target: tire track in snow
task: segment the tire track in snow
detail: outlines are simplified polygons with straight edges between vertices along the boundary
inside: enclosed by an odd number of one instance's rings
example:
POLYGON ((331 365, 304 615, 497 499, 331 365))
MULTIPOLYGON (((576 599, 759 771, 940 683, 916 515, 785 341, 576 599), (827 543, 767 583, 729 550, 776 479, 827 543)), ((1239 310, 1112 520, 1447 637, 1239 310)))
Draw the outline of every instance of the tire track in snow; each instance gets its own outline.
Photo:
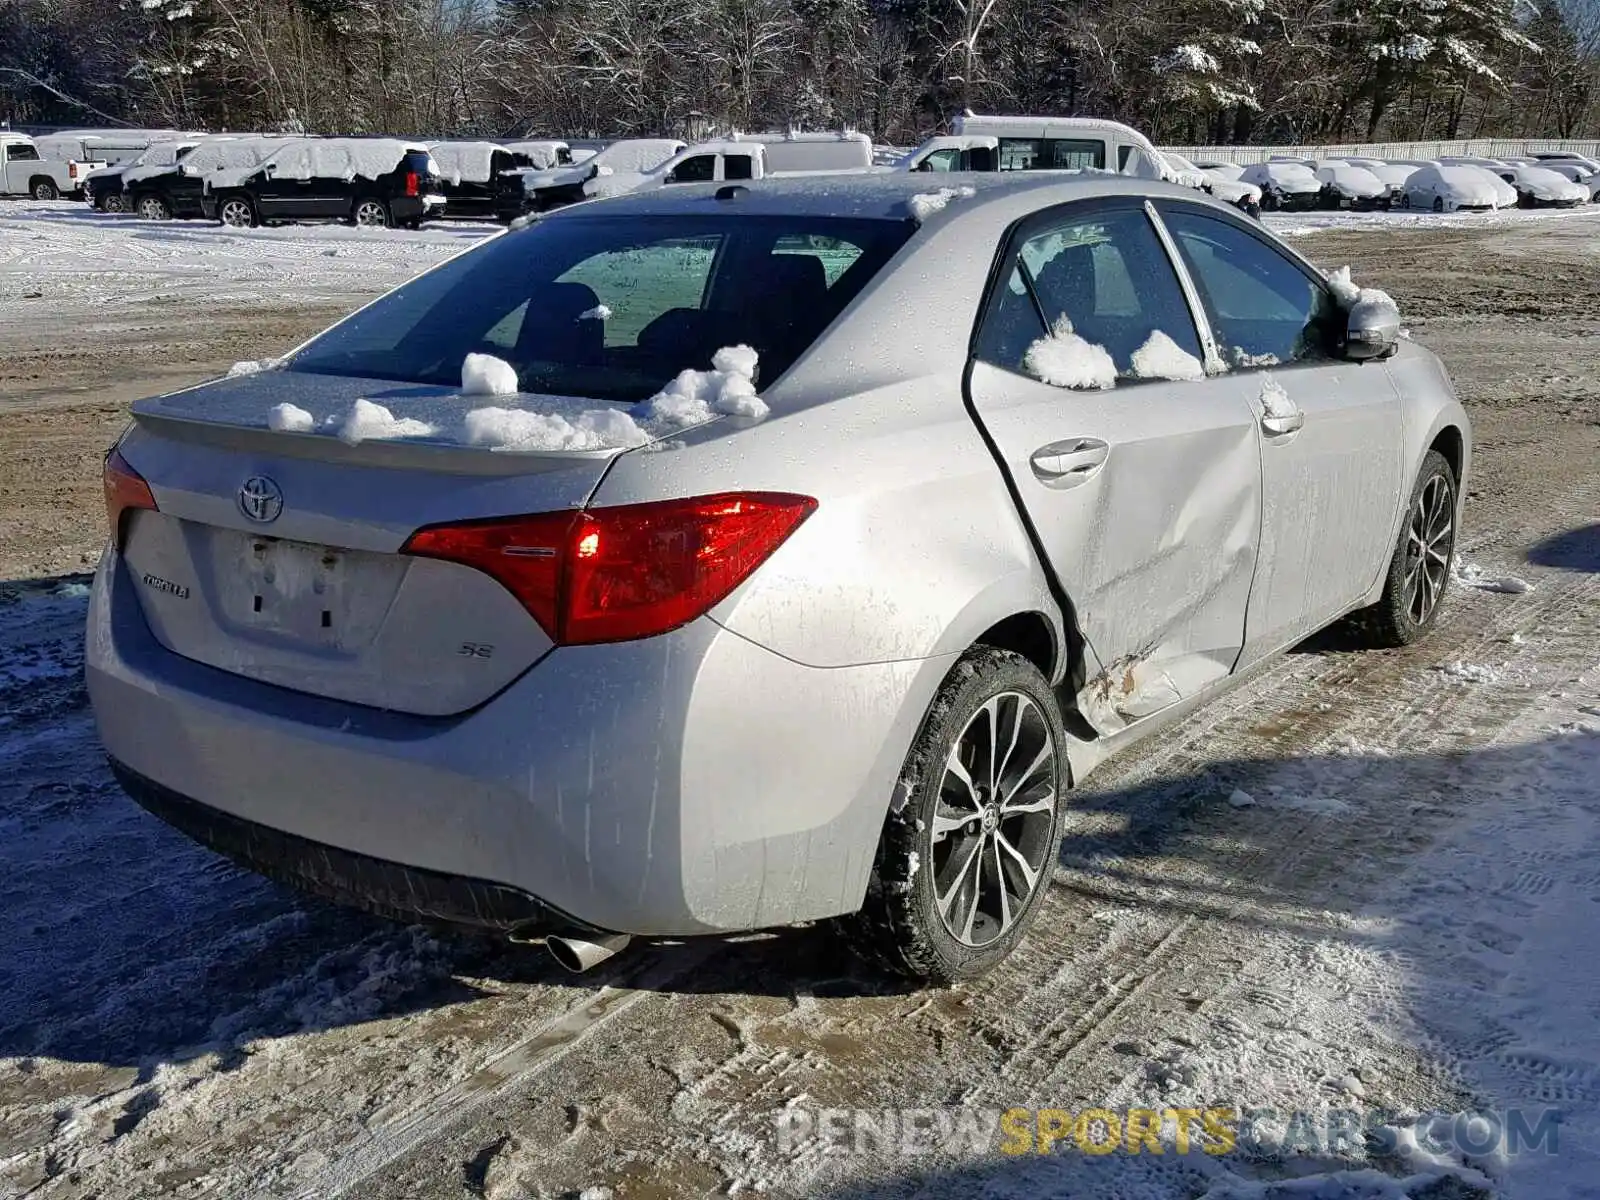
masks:
MULTIPOLYGON (((715 957, 722 947, 720 942, 702 942, 676 948, 637 971, 636 984, 610 984, 497 1054, 466 1079, 380 1126, 371 1137, 339 1152, 333 1162, 292 1193, 297 1200, 333 1200, 351 1193, 390 1165, 477 1116, 491 1102, 518 1090, 571 1053, 583 1039, 715 957)), ((264 1197, 280 1194, 270 1189, 256 1194, 264 1197)))

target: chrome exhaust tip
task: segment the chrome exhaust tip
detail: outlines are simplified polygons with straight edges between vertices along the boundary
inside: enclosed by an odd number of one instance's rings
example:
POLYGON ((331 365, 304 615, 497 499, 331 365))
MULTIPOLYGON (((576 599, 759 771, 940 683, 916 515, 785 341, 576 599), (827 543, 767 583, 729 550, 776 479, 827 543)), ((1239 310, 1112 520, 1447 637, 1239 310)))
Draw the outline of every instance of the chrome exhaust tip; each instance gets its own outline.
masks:
POLYGON ((545 939, 545 946, 554 959, 564 968, 573 973, 585 972, 612 957, 627 947, 631 939, 627 934, 596 934, 592 940, 578 937, 550 936, 545 939))

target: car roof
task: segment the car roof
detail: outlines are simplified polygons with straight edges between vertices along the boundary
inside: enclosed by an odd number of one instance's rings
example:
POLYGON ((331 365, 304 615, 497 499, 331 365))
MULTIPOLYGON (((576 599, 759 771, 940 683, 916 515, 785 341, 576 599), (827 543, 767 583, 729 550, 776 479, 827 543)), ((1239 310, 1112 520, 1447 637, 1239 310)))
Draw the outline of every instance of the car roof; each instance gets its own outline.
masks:
POLYGON ((1065 171, 920 173, 887 171, 878 173, 781 177, 737 183, 678 185, 606 198, 603 211, 588 204, 559 210, 546 219, 600 214, 666 215, 723 210, 753 215, 805 215, 862 218, 905 219, 912 215, 912 198, 971 188, 971 194, 952 197, 945 212, 975 212, 993 205, 1008 210, 1042 208, 1079 199, 1112 196, 1169 196, 1204 200, 1204 194, 1182 186, 1104 172, 1078 173, 1065 171), (730 187, 739 189, 731 200, 715 198, 730 187))

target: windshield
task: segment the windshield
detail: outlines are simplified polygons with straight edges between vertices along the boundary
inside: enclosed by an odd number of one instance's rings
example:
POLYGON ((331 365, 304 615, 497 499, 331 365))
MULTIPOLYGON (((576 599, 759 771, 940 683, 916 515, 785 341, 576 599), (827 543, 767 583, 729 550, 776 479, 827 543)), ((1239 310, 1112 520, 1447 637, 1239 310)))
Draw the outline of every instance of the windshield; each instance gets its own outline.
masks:
POLYGON ((801 354, 908 238, 913 226, 906 221, 799 216, 740 216, 721 213, 689 216, 562 216, 495 239, 392 293, 312 342, 287 365, 290 370, 458 387, 466 354, 489 353, 513 365, 522 391, 631 402, 651 396, 685 368, 709 369, 713 353, 726 346, 748 344, 759 352, 758 383, 769 384, 801 354))

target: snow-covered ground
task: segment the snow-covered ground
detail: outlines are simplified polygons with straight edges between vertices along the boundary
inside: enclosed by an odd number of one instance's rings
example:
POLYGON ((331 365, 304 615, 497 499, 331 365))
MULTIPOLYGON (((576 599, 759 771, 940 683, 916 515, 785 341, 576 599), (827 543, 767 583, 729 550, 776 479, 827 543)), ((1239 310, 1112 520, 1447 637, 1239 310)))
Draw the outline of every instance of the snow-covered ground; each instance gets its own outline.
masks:
POLYGON ((1527 210, 1511 208, 1493 212, 1460 212, 1444 214, 1406 210, 1361 212, 1343 211, 1282 212, 1263 215, 1263 223, 1282 237, 1298 237, 1330 230, 1412 231, 1508 228, 1526 228, 1549 222, 1570 221, 1593 221, 1597 223, 1596 233, 1600 235, 1600 205, 1583 205, 1574 208, 1527 210))
POLYGON ((0 200, 0 326, 59 314, 77 315, 144 303, 200 300, 221 304, 261 302, 279 305, 365 297, 397 284, 496 231, 498 226, 479 224, 433 224, 419 231, 357 228, 338 224, 300 225, 234 231, 203 220, 150 222, 129 215, 103 214, 82 203, 0 200))

